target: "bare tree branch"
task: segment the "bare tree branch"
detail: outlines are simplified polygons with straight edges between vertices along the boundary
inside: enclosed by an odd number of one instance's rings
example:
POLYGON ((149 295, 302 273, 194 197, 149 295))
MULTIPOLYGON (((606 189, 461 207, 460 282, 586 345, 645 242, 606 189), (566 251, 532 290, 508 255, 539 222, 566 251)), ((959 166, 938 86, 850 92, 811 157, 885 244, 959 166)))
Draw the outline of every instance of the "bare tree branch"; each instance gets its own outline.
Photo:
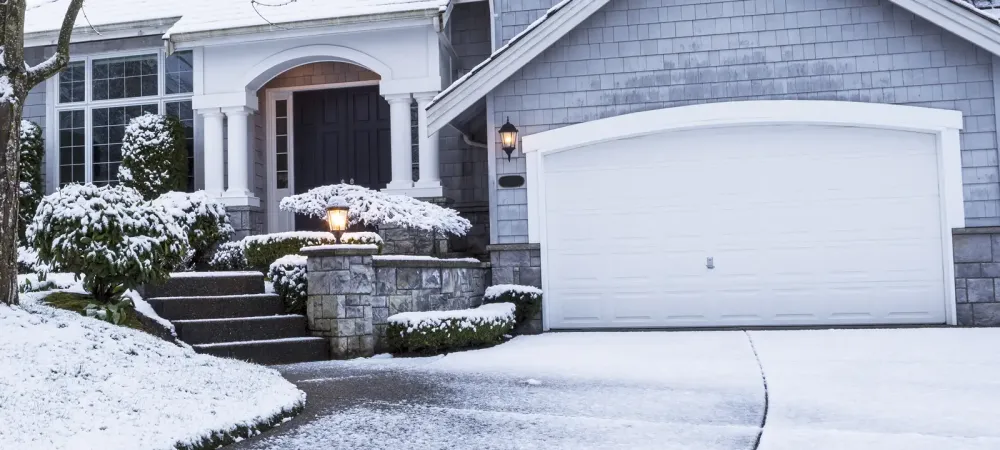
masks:
POLYGON ((46 61, 28 70, 27 79, 27 88, 29 89, 33 87, 62 70, 68 64, 70 57, 70 44, 73 30, 79 13, 83 6, 84 0, 71 0, 71 1, 61 27, 56 49, 56 53, 46 61))
POLYGON ((278 7, 287 5, 295 2, 298 0, 282 0, 277 3, 268 3, 262 2, 258 0, 250 0, 251 5, 257 15, 263 20, 273 27, 281 29, 286 29, 274 23, 265 17, 258 8, 258 5, 268 7, 278 7))

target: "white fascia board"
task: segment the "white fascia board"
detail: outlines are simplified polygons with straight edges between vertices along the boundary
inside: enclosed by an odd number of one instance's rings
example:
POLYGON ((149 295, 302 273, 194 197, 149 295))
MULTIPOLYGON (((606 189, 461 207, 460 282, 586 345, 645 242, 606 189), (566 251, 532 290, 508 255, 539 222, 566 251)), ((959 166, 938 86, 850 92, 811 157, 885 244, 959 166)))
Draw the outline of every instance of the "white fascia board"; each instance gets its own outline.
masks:
POLYGON ((1000 55, 1000 22, 986 14, 974 6, 961 0, 889 0, 893 3, 952 33, 957 35, 995 54, 1000 55))
POLYGON ((543 17, 537 26, 529 26, 524 35, 513 39, 513 43, 498 50, 480 67, 473 69, 473 73, 457 81, 443 93, 440 99, 427 107, 428 133, 435 133, 447 126, 449 122, 473 105, 585 20, 607 4, 610 0, 571 0, 551 17, 543 17))
POLYGON ((380 31, 397 28, 432 25, 434 18, 438 17, 439 11, 435 9, 338 18, 280 24, 279 28, 269 25, 187 33, 168 33, 163 37, 175 43, 179 49, 205 45, 221 45, 266 40, 281 39, 366 31, 380 31))
MULTIPOLYGON (((71 43, 77 43, 104 40, 122 39, 149 36, 162 36, 180 17, 106 25, 102 25, 98 27, 76 27, 73 32, 71 43)), ((24 46, 27 48, 31 47, 50 46, 58 44, 59 30, 53 30, 25 34, 24 46)))

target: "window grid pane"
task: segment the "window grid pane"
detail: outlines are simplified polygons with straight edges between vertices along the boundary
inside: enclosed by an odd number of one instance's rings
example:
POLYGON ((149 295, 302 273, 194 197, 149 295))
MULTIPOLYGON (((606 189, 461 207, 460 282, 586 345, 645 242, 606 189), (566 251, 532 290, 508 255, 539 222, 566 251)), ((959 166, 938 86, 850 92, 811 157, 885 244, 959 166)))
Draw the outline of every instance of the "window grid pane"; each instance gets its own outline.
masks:
POLYGON ((93 73, 92 96, 94 100, 103 100, 141 97, 158 95, 158 58, 156 54, 97 60, 93 61, 93 73))
POLYGON ((119 107, 98 108, 92 109, 92 148, 93 168, 92 181, 95 185, 114 185, 118 184, 117 176, 122 157, 121 146, 127 124, 133 119, 147 113, 158 114, 158 104, 147 104, 119 107))
POLYGON ((85 101, 85 70, 86 66, 84 62, 70 62, 67 66, 59 75, 59 103, 68 103, 85 101))
POLYGON ((165 63, 165 70, 166 94, 172 94, 189 93, 193 92, 193 52, 189 51, 181 51, 167 57, 165 63))
POLYGON ((59 111, 59 165, 60 169, 59 178, 60 187, 73 183, 85 183, 85 117, 84 110, 59 111))
POLYGON ((276 108, 276 125, 275 129, 276 133, 276 179, 277 189, 286 189, 289 187, 288 152, 288 130, 289 126, 288 119, 288 115, 287 100, 279 100, 275 102, 276 108))
POLYGON ((187 188, 188 192, 195 192, 195 180, 194 176, 195 168, 195 160, 194 153, 195 149, 194 128, 194 115, 192 105, 192 101, 187 101, 169 102, 165 104, 165 115, 178 118, 184 126, 186 142, 187 157, 188 161, 187 168, 187 188))

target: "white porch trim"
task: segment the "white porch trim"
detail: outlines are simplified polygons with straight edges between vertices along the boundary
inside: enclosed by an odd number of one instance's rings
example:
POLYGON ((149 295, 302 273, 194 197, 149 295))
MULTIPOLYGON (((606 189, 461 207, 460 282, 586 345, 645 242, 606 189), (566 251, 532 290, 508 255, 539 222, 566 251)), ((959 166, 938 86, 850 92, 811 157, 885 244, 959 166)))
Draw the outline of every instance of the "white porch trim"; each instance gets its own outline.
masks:
MULTIPOLYGON (((871 128, 926 133, 936 136, 938 145, 938 182, 939 186, 942 236, 941 245, 945 286, 946 313, 947 323, 953 325, 957 323, 952 240, 952 229, 965 227, 959 133, 963 126, 962 113, 957 111, 894 105, 852 102, 783 100, 779 101, 757 101, 723 102, 639 112, 564 127, 524 137, 521 144, 527 160, 527 179, 529 242, 541 244, 542 272, 546 273, 547 256, 545 188, 545 155, 576 149, 598 143, 674 131, 756 125, 816 125, 871 128)), ((548 289, 547 280, 543 275, 543 290, 548 289)), ((552 316, 546 311, 542 317, 552 316)))

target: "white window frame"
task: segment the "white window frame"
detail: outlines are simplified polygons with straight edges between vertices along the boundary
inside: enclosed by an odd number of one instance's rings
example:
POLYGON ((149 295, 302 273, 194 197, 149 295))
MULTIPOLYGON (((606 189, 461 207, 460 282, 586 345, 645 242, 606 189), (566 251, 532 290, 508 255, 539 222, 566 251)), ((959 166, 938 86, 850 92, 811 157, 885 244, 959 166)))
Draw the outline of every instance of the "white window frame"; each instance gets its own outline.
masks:
MULTIPOLYGON (((166 95, 166 51, 162 48, 147 48, 149 49, 97 53, 71 57, 70 63, 85 62, 85 100, 81 102, 59 103, 59 74, 52 77, 46 82, 46 141, 51 143, 47 148, 47 153, 52 156, 47 164, 47 177, 50 192, 58 190, 61 182, 60 175, 59 112, 83 110, 85 118, 85 183, 93 183, 92 113, 94 109, 152 104, 156 104, 158 114, 165 114, 167 103, 191 101, 195 94, 192 86, 192 92, 166 95), (157 55, 157 94, 153 96, 103 100, 93 100, 93 61, 115 58, 157 55)), ((192 124, 197 134, 197 120, 192 124)), ((197 65, 196 58, 192 57, 192 64, 197 65)), ((196 187, 198 184, 197 174, 194 174, 196 187)), ((198 67, 192 68, 197 73, 198 67)))

